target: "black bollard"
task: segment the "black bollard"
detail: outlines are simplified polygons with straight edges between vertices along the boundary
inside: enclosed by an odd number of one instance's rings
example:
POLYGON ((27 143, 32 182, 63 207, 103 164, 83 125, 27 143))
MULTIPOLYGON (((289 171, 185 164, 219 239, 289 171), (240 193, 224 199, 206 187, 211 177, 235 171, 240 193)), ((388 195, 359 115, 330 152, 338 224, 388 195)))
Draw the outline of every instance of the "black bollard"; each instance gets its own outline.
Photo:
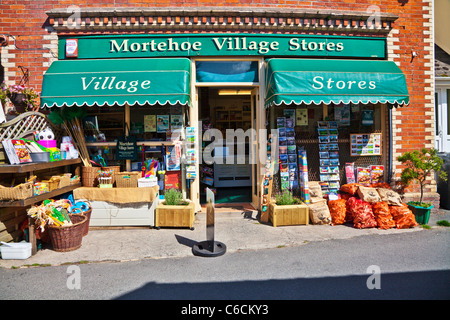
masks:
POLYGON ((194 255, 206 257, 215 257, 223 255, 226 251, 226 245, 221 242, 215 241, 214 236, 215 213, 214 200, 214 193, 207 187, 207 201, 206 224, 206 241, 203 241, 193 246, 193 251, 194 255))

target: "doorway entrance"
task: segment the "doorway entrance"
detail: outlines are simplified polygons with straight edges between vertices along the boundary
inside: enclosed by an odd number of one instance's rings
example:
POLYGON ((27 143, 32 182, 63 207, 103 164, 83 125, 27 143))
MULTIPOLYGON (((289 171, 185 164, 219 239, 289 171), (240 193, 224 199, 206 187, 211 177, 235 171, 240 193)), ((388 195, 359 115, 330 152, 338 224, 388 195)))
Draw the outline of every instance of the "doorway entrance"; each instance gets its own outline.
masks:
POLYGON ((204 204, 206 200, 206 188, 210 188, 215 194, 215 204, 248 203, 253 202, 253 196, 256 186, 253 177, 254 163, 252 150, 256 148, 256 137, 254 133, 256 114, 255 101, 254 97, 257 90, 253 87, 198 87, 198 117, 203 139, 201 144, 202 160, 199 167, 200 175, 200 203, 204 204))

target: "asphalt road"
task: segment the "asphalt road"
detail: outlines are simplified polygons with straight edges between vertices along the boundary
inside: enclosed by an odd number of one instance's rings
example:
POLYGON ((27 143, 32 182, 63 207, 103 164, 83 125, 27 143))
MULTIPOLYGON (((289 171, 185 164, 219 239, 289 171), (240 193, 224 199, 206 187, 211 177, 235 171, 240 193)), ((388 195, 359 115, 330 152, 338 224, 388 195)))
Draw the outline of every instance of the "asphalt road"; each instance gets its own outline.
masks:
MULTIPOLYGON (((195 257, 154 259, 116 263, 96 263, 67 266, 35 267, 16 269, 0 268, 0 299, 41 300, 45 299, 138 300, 142 299, 185 300, 246 300, 263 301, 267 300, 330 299, 431 299, 450 299, 450 253, 448 244, 450 239, 450 228, 438 227, 431 230, 400 234, 360 236, 349 239, 310 242, 299 246, 260 250, 246 250, 212 258, 195 257)), ((179 313, 178 309, 171 311, 179 313)))

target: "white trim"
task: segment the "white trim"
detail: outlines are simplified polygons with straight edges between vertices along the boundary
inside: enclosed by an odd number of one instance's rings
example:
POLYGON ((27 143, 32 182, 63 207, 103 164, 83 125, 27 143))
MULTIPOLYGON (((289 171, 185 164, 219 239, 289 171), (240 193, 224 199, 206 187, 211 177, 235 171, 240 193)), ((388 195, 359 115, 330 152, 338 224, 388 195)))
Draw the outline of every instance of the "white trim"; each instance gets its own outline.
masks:
POLYGON ((127 100, 122 104, 121 104, 116 101, 115 101, 111 104, 105 101, 102 105, 97 102, 95 102, 92 104, 85 103, 79 104, 76 102, 72 103, 74 104, 69 105, 66 103, 61 104, 63 105, 58 105, 56 102, 51 105, 46 104, 45 102, 41 107, 41 109, 45 107, 49 108, 56 107, 73 107, 75 106, 80 107, 85 106, 85 105, 89 107, 98 106, 103 106, 107 105, 109 107, 116 105, 121 106, 121 107, 127 105, 125 104, 133 105, 137 104, 139 105, 143 105, 147 104, 153 106, 157 104, 161 104, 162 105, 166 104, 175 105, 179 104, 184 105, 189 105, 189 102, 187 102, 183 103, 179 100, 172 104, 168 99, 164 102, 158 100, 154 103, 150 103, 148 99, 143 103, 140 102, 136 100, 133 102, 127 100))
POLYGON ((317 104, 314 100, 309 100, 309 102, 302 100, 299 102, 292 100, 287 102, 284 100, 278 104, 274 102, 269 103, 265 103, 265 108, 268 108, 274 105, 277 106, 283 105, 283 104, 287 105, 294 104, 298 105, 303 104, 309 105, 312 104, 318 105, 323 104, 328 104, 333 103, 337 104, 341 103, 346 104, 350 103, 359 104, 374 104, 378 103, 385 104, 399 104, 399 106, 402 106, 409 105, 409 103, 405 104, 406 103, 400 103, 396 100, 391 101, 387 100, 379 100, 364 102, 360 100, 356 101, 350 100, 346 101, 342 100, 334 101, 336 100, 321 100, 317 104))
POLYGON ((450 88, 450 77, 435 77, 435 84, 436 90, 439 87, 445 87, 450 88))

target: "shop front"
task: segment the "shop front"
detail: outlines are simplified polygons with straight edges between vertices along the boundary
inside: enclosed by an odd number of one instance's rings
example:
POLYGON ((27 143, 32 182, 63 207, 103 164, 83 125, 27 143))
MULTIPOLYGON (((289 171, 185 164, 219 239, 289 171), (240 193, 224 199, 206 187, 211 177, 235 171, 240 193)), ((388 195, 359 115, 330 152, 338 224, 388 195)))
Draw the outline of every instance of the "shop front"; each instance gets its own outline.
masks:
POLYGON ((121 170, 138 171, 152 158, 162 164, 166 176, 158 175, 160 192, 171 186, 165 177, 175 175, 174 184, 201 209, 206 188, 214 189, 219 203, 247 202, 260 209, 264 193, 262 189, 266 160, 275 161, 279 167, 273 187, 276 192, 301 188, 305 181, 319 181, 324 194, 336 192, 341 184, 351 181, 364 182, 370 174, 371 165, 378 173, 377 181, 388 181, 392 159, 390 109, 410 103, 404 74, 394 62, 386 60, 386 38, 316 35, 253 34, 206 34, 169 34, 61 36, 58 42, 59 54, 44 76, 41 103, 43 108, 57 109, 84 108, 83 128, 90 161, 106 161, 108 166, 120 164, 121 170), (123 136, 132 138, 138 148, 129 155, 120 155, 117 139, 123 136), (276 160, 267 149, 269 133, 278 137, 276 160), (298 154, 305 149, 307 157, 307 177, 301 174, 298 154), (181 145, 183 152, 172 152, 181 145))

